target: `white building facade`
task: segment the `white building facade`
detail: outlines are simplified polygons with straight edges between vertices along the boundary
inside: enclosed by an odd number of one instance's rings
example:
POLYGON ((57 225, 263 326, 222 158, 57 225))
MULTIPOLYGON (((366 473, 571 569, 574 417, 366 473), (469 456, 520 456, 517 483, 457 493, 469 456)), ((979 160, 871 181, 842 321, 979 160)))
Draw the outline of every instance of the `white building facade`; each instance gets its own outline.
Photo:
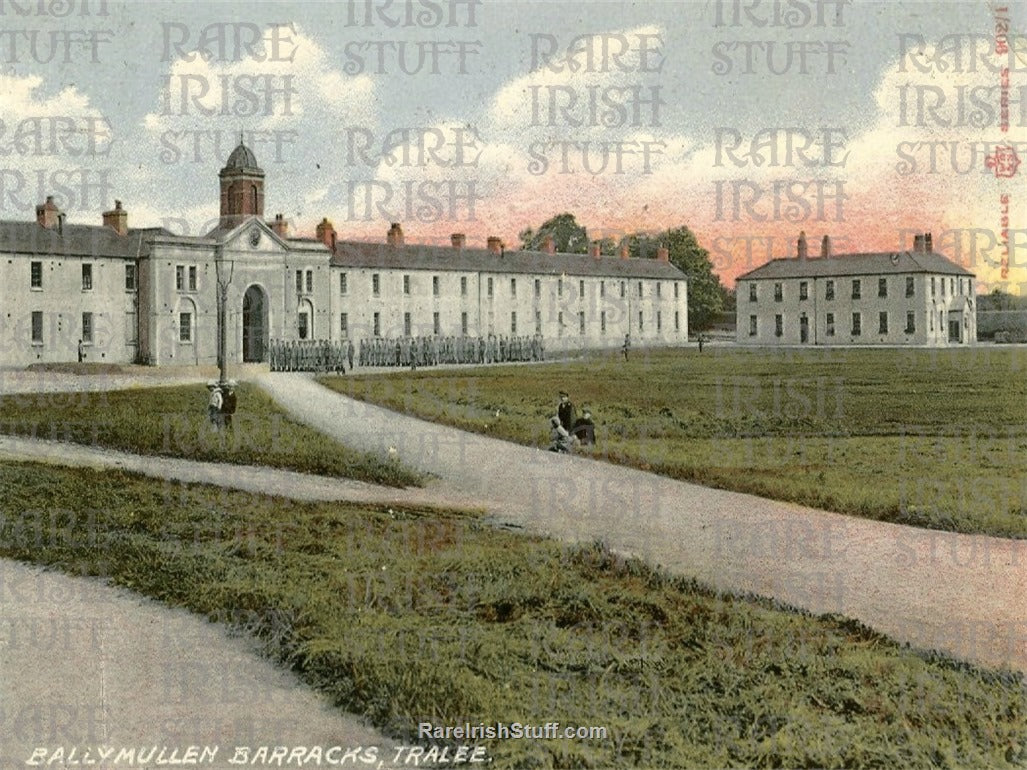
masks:
POLYGON ((932 250, 931 234, 916 235, 912 251, 831 255, 829 237, 824 236, 820 258, 808 258, 804 233, 799 238, 796 258, 774 260, 738 277, 736 285, 737 307, 736 341, 744 345, 873 345, 942 347, 974 344, 977 337, 975 275, 932 250))
POLYGON ((687 341, 687 280, 661 250, 656 259, 599 256, 597 247, 588 255, 555 253, 549 244, 543 252, 506 251, 495 237, 482 248, 468 248, 463 235, 453 235, 451 247, 406 245, 400 225, 393 225, 381 244, 340 240, 327 218, 317 226, 315 238, 292 237, 282 216, 264 220, 264 175, 251 150, 240 143, 220 173, 220 225, 204 237, 179 236, 160 228, 131 229, 120 201, 95 225, 67 225, 52 197, 37 208, 37 222, 0 222, 0 340, 0 365, 24 366, 36 363, 77 361, 161 365, 215 364, 218 359, 219 301, 225 302, 227 362, 266 362, 270 340, 332 340, 414 336, 543 336, 547 351, 621 346, 627 334, 633 345, 679 345, 687 341))

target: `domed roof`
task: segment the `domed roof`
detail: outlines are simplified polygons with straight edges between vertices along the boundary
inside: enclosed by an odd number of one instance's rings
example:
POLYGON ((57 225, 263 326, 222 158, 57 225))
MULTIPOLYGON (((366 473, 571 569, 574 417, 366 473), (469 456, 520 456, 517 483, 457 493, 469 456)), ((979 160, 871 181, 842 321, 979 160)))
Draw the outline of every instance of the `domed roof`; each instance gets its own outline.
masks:
POLYGON ((253 151, 241 142, 230 155, 228 159, 224 170, 239 169, 261 170, 253 151))

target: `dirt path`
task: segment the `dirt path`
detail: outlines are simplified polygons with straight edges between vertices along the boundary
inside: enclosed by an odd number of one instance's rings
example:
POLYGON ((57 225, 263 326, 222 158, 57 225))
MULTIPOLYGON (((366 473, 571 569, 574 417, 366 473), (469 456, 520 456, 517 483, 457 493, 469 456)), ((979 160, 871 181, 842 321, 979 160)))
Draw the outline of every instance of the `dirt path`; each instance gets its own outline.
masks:
POLYGON ((943 649, 961 658, 1027 670, 1027 541, 938 532, 860 519, 746 495, 702 487, 588 459, 558 455, 468 433, 386 411, 327 390, 303 375, 273 374, 256 379, 292 415, 348 445, 375 452, 395 448, 402 462, 441 477, 430 491, 460 499, 472 499, 495 516, 565 540, 603 540, 611 546, 722 588, 770 596, 817 613, 834 612, 854 618, 911 645, 943 649))

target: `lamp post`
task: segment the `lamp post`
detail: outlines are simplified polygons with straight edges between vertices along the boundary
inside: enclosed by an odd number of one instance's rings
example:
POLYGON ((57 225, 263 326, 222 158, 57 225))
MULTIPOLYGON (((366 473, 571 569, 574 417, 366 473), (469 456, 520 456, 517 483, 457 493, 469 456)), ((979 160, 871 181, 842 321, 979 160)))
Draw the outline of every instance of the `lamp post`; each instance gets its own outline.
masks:
POLYGON ((230 261, 227 277, 225 275, 224 245, 218 240, 215 245, 215 258, 218 337, 217 342, 217 360, 219 371, 219 383, 222 387, 228 383, 227 368, 227 320, 228 289, 231 283, 234 270, 234 261, 230 261))

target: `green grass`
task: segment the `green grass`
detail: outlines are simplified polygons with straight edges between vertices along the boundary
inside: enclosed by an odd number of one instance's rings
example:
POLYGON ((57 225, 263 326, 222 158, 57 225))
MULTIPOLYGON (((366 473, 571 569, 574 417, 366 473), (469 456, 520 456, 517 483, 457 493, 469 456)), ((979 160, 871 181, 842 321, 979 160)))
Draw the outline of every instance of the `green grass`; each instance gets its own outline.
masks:
POLYGON ((629 364, 609 353, 567 363, 322 378, 323 383, 343 393, 435 421, 529 445, 547 445, 547 418, 555 413, 558 390, 568 390, 578 408, 592 407, 600 446, 588 455, 681 479, 861 516, 943 530, 1027 538, 1027 423, 1022 416, 1027 397, 1027 349, 991 348, 952 350, 744 350, 712 346, 700 356, 694 349, 634 354, 629 364))
POLYGON ((567 547, 550 540, 497 530, 470 513, 292 502, 196 485, 171 486, 128 473, 0 463, 0 556, 46 564, 74 574, 98 575, 157 599, 245 629, 264 642, 265 650, 346 709, 363 714, 395 737, 416 741, 417 723, 454 724, 501 721, 606 726, 609 739, 585 741, 489 741, 494 767, 1013 767, 1027 759, 1027 695, 1021 674, 978 668, 937 655, 910 651, 854 622, 837 617, 815 617, 770 603, 720 594, 592 545, 567 547))
POLYGON ((23 394, 0 397, 0 433, 100 446, 136 453, 217 462, 261 465, 322 475, 337 476, 397 487, 422 485, 421 475, 386 457, 353 450, 288 417, 260 388, 242 382, 238 387, 239 407, 231 431, 213 432, 207 418, 207 389, 202 385, 144 388, 113 391, 23 394))

